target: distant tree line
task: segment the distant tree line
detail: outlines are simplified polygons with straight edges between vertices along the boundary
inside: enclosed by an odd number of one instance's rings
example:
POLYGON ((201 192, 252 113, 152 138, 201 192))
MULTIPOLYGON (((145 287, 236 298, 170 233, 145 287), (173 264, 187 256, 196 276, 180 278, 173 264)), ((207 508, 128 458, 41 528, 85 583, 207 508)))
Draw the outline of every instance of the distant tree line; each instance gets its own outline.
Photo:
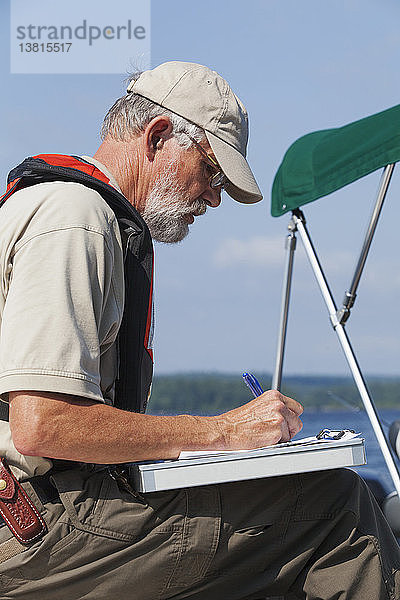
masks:
MULTIPOLYGON (((250 400, 251 396, 240 375, 204 373, 160 375, 154 378, 152 393, 147 412, 154 414, 176 414, 187 413, 201 415, 209 415, 218 414, 236 407, 250 400)), ((284 379, 281 392, 294 398, 303 404, 307 410, 329 411, 334 410, 342 410, 346 407, 355 409, 363 405, 357 389, 351 377, 317 376, 291 376, 284 379)), ((374 400, 379 408, 400 408, 400 377, 371 377, 367 379, 367 384, 374 400)), ((265 389, 269 389, 271 385, 271 375, 254 373, 265 389)))

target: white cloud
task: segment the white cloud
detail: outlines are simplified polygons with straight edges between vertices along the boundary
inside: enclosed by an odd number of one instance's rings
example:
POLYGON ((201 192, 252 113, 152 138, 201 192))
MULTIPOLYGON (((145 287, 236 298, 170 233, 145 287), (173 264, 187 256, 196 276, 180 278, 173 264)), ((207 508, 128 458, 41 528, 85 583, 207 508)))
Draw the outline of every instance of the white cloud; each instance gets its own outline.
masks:
MULTIPOLYGON (((375 258, 372 254, 368 259, 360 280, 362 289, 370 293, 378 293, 383 291, 387 294, 398 294, 400 291, 400 274, 399 263, 397 257, 375 258)), ((349 252, 337 250, 339 251, 331 251, 322 262, 323 268, 326 268, 327 275, 334 277, 344 275, 348 278, 347 283, 350 284, 350 280, 353 276, 358 258, 358 254, 356 255, 349 252)))
POLYGON ((366 273, 365 281, 365 285, 368 290, 383 293, 383 301, 385 302, 389 293, 394 296, 396 294, 398 295, 400 291, 400 275, 398 262, 383 262, 383 261, 373 265, 375 266, 366 273))
POLYGON ((322 266, 324 270, 326 269, 327 273, 333 275, 345 273, 351 273, 351 269, 355 267, 357 257, 350 252, 341 250, 333 250, 328 253, 322 257, 320 256, 322 266))
MULTIPOLYGON (((280 236, 268 237, 263 235, 245 240, 230 238, 222 240, 213 257, 214 265, 218 268, 230 268, 234 267, 255 268, 263 267, 278 269, 283 273, 285 261, 285 237, 280 236)), ((375 259, 371 256, 367 262, 366 268, 362 276, 361 281, 363 292, 375 294, 383 290, 392 295, 400 293, 400 271, 395 259, 389 257, 385 259, 379 258, 375 259)), ((326 251, 320 255, 317 247, 317 253, 321 261, 322 267, 330 284, 335 281, 341 286, 350 284, 359 255, 342 249, 326 251)), ((302 288, 302 280, 306 272, 311 274, 311 269, 300 238, 297 235, 297 249, 295 254, 294 273, 298 275, 295 279, 297 287, 302 288)), ((309 282, 308 277, 304 283, 305 289, 309 290, 309 282)))
POLYGON ((242 240, 231 238, 224 239, 220 244, 214 256, 214 263, 218 268, 235 267, 239 265, 249 267, 283 267, 285 258, 284 238, 282 236, 270 237, 260 237, 252 238, 248 240, 242 240))

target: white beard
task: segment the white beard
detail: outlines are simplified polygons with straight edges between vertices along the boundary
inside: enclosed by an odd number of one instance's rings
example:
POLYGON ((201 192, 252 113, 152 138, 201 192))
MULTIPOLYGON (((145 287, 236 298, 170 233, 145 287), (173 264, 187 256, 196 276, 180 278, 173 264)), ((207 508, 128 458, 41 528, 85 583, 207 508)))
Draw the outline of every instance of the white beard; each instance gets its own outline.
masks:
POLYGON ((176 163, 170 163, 161 175, 157 178, 151 191, 148 197, 144 208, 141 214, 148 226, 153 239, 160 242, 169 243, 174 243, 182 241, 189 232, 189 226, 184 217, 191 214, 201 215, 206 212, 207 205, 203 200, 199 199, 192 201, 188 196, 185 190, 176 177, 176 163))

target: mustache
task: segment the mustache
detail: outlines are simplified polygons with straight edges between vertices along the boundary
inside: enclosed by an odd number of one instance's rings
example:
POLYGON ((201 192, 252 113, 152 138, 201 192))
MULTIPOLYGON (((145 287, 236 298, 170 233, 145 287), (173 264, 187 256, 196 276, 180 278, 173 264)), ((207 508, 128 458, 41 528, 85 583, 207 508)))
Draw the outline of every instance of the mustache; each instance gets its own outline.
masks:
POLYGON ((195 201, 194 201, 191 206, 190 213, 194 214, 195 216, 199 216, 204 215, 207 209, 207 203, 203 200, 199 199, 195 201))

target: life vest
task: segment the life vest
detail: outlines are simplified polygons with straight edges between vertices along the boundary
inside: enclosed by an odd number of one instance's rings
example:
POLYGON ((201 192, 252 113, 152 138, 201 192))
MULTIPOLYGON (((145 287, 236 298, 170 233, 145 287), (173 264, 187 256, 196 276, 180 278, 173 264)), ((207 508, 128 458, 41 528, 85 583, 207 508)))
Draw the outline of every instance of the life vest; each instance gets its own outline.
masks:
MULTIPOLYGON (((124 251, 125 302, 122 321, 117 340, 119 360, 119 368, 115 386, 115 407, 134 412, 145 412, 152 379, 153 367, 153 355, 150 347, 152 342, 152 299, 154 258, 152 240, 146 223, 125 197, 112 186, 108 177, 93 165, 79 157, 62 155, 38 155, 26 159, 9 173, 6 192, 0 199, 0 207, 18 190, 44 182, 55 181, 71 181, 80 183, 98 192, 114 212, 119 225, 124 251)), ((5 419, 4 413, 0 418, 5 419)))

